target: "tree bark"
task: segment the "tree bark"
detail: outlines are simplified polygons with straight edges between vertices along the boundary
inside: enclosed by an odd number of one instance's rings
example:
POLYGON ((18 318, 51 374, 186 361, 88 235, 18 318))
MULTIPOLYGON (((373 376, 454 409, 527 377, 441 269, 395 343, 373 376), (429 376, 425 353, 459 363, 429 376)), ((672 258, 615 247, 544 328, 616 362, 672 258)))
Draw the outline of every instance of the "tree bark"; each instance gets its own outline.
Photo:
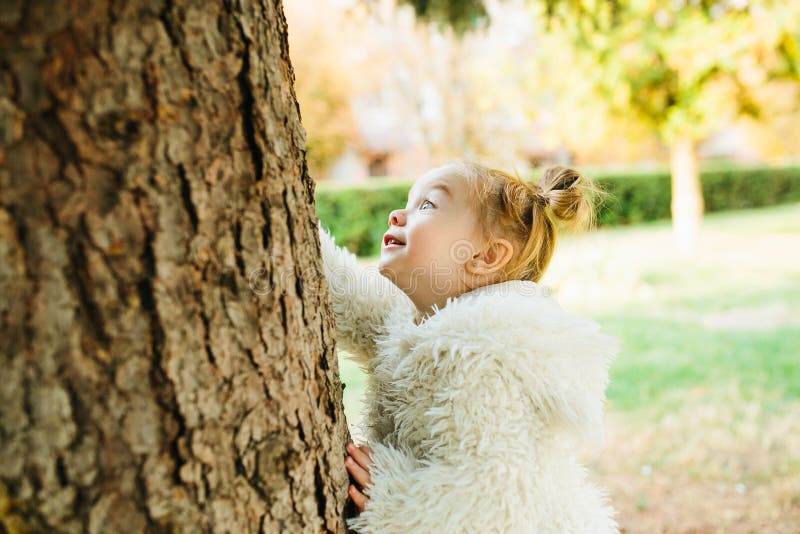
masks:
POLYGON ((671 173, 671 185, 672 193, 671 208, 674 242, 677 250, 682 253, 690 254, 696 251, 702 224, 704 205, 695 142, 690 138, 679 138, 670 145, 671 173))
POLYGON ((285 22, 280 0, 181 1, 19 0, 0 4, 0 365, 0 530, 88 532, 343 532, 348 477, 342 461, 347 434, 333 335, 333 321, 319 254, 313 183, 305 167, 305 139, 295 98, 285 22))

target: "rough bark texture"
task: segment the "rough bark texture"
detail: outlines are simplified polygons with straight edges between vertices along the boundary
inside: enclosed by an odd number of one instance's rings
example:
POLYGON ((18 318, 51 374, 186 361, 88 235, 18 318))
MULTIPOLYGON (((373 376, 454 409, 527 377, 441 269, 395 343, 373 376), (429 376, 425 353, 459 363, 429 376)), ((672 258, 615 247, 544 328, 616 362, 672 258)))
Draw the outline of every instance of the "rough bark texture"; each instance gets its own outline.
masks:
POLYGON ((670 146, 672 196, 671 207, 674 240, 677 250, 683 253, 690 254, 696 251, 703 217, 704 205, 695 142, 689 138, 681 138, 674 141, 670 146))
POLYGON ((348 478, 342 462, 346 435, 329 302, 321 267, 312 182, 305 167, 305 139, 294 94, 285 20, 279 0, 120 2, 102 0, 14 1, 0 1, 0 352, 0 516, 3 528, 79 532, 211 531, 224 532, 342 532, 348 478))

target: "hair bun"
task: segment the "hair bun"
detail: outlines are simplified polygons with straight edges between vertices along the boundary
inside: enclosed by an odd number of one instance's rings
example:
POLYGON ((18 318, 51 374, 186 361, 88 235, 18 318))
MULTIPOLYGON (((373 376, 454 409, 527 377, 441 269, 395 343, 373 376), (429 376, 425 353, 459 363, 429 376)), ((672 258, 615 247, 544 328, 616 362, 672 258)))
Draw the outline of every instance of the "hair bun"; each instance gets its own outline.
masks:
POLYGON ((553 213, 558 219, 582 226, 591 226, 594 217, 593 200, 594 194, 602 192, 597 185, 577 171, 571 168, 560 166, 548 167, 539 182, 540 195, 550 207, 553 213))

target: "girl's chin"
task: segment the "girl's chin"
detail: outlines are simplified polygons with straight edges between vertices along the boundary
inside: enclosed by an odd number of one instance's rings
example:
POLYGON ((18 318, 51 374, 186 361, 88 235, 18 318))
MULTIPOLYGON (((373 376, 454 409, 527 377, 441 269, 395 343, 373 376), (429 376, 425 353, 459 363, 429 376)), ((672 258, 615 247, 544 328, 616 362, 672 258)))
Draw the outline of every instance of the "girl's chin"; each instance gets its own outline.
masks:
POLYGON ((395 259, 394 255, 390 252, 382 251, 379 258, 378 262, 378 266, 382 268, 383 267, 392 263, 395 259))
POLYGON ((389 262, 384 262, 386 261, 381 260, 378 265, 378 270, 381 275, 385 277, 394 282, 397 277, 397 273, 393 268, 388 265, 389 262))

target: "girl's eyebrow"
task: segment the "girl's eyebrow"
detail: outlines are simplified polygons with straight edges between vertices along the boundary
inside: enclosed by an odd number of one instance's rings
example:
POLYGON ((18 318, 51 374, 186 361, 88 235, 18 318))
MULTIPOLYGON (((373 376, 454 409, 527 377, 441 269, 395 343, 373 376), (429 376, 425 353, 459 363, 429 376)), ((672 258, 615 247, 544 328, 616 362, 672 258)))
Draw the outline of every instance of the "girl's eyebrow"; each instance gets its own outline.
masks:
POLYGON ((452 193, 449 187, 444 183, 437 183, 433 185, 432 185, 431 189, 439 189, 443 190, 446 194, 452 198, 452 193))
MULTIPOLYGON (((430 188, 431 190, 435 189, 439 189, 443 191, 448 196, 452 199, 452 192, 448 185, 442 182, 438 182, 431 185, 430 188)), ((410 201, 410 192, 408 200, 410 201)))

